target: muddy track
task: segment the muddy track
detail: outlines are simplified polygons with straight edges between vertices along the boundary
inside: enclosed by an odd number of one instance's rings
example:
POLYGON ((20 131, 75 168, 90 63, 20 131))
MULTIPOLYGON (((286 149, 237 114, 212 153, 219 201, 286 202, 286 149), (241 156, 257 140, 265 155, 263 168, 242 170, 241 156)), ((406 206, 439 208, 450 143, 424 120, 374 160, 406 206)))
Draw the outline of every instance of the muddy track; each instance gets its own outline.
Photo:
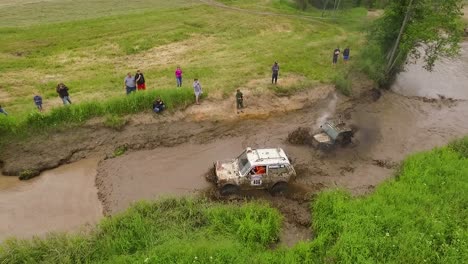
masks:
MULTIPOLYGON (((295 165, 298 176, 293 185, 293 192, 283 197, 271 197, 266 191, 238 196, 233 200, 256 199, 267 201, 286 216, 281 241, 288 245, 300 240, 311 238, 309 204, 315 193, 324 188, 344 187, 358 195, 368 193, 377 185, 392 176, 395 168, 408 154, 443 145, 455 138, 468 134, 468 123, 466 123, 467 101, 443 98, 427 99, 401 96, 392 92, 382 92, 367 88, 350 98, 335 95, 330 89, 277 99, 294 104, 293 98, 299 98, 300 104, 285 111, 264 111, 273 98, 269 94, 260 106, 251 104, 244 115, 238 115, 227 110, 227 116, 209 115, 221 103, 205 101, 205 106, 189 108, 181 118, 173 118, 178 115, 152 116, 146 113, 133 117, 123 131, 115 131, 93 121, 84 126, 36 138, 28 142, 10 143, 0 154, 4 172, 15 174, 24 169, 43 170, 82 159, 93 157, 100 160, 95 181, 105 214, 112 214, 122 211, 134 202, 143 199, 154 199, 160 196, 175 196, 214 191, 204 176, 214 160, 233 157, 246 147, 283 147, 295 165), (288 136, 300 126, 314 130, 323 119, 340 115, 349 123, 358 128, 353 143, 349 146, 325 153, 302 144, 292 144, 287 141, 288 136), (114 149, 124 145, 128 150, 123 156, 113 157, 114 149)), ((210 196, 215 201, 226 201, 221 198, 210 196)), ((280 108, 272 102, 272 109, 280 108)))

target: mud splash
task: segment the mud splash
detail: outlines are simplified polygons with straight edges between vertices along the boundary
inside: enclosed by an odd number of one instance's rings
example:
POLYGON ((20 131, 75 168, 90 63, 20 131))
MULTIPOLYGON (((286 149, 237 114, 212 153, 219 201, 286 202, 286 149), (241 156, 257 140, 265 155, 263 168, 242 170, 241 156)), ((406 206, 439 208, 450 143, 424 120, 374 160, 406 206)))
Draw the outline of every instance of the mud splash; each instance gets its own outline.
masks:
POLYGON ((94 225, 102 216, 102 206, 98 199, 97 192, 94 182, 98 161, 94 159, 82 161, 45 172, 39 177, 29 181, 19 181, 16 177, 6 176, 0 176, 0 241, 12 236, 20 238, 28 238, 34 236, 40 236, 53 231, 75 231, 86 228, 84 224, 94 225))

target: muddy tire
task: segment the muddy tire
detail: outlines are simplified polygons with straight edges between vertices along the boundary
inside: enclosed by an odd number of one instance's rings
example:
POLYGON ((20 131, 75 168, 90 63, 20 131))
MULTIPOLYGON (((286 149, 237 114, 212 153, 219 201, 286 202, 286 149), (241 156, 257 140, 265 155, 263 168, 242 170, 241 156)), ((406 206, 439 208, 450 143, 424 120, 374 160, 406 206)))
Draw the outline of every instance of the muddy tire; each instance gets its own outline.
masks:
POLYGON ((239 192, 239 187, 234 185, 229 184, 224 186, 220 189, 220 194, 223 196, 231 195, 235 194, 239 192))
POLYGON ((280 195, 286 193, 288 190, 288 184, 285 182, 278 182, 272 187, 271 187, 270 191, 271 195, 276 196, 276 195, 280 195))

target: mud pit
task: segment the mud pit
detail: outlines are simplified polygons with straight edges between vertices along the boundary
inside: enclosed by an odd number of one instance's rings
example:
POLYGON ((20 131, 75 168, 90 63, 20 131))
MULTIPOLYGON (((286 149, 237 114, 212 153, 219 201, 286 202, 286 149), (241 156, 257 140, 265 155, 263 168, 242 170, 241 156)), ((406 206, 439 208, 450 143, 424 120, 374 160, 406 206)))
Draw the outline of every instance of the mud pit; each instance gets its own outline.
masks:
POLYGON ((240 120, 226 124, 222 122, 205 125, 205 131, 186 140, 190 143, 183 143, 175 147, 134 152, 116 159, 107 160, 101 163, 97 179, 100 195, 107 213, 115 213, 127 207, 131 202, 141 199, 151 199, 161 195, 182 195, 198 190, 203 194, 213 192, 213 187, 208 187, 203 176, 215 160, 235 157, 244 147, 282 147, 291 158, 299 175, 293 185, 293 191, 284 197, 272 197, 266 192, 245 193, 236 197, 225 198, 209 195, 213 199, 223 201, 250 199, 265 200, 281 211, 285 217, 284 231, 281 237, 282 243, 290 246, 299 240, 310 238, 310 212, 309 208, 311 196, 323 188, 339 186, 350 190, 357 195, 368 193, 378 184, 393 175, 394 169, 405 156, 416 151, 429 150, 436 146, 442 146, 452 139, 468 134, 468 123, 464 121, 468 106, 466 101, 448 102, 438 100, 429 102, 416 98, 409 98, 390 92, 384 92, 379 100, 374 102, 374 97, 371 92, 357 101, 338 97, 338 103, 335 112, 348 118, 347 122, 360 128, 355 134, 354 143, 345 148, 341 148, 329 153, 324 153, 306 145, 291 145, 286 140, 289 133, 299 127, 315 128, 324 115, 330 115, 329 100, 318 102, 313 106, 297 111, 263 119, 240 120))
MULTIPOLYGON (((106 213, 111 214, 122 210, 136 200, 157 198, 159 196, 198 193, 219 201, 254 199, 266 200, 281 211, 286 219, 281 239, 283 244, 292 245, 297 241, 310 238, 310 198, 321 189, 338 186, 345 187, 357 195, 372 191, 375 186, 391 176, 398 164, 406 155, 444 145, 453 139, 468 134, 466 87, 456 85, 443 100, 438 86, 431 86, 430 93, 421 93, 421 87, 409 81, 406 86, 403 74, 394 90, 407 96, 392 92, 376 93, 368 90, 372 87, 364 85, 362 94, 356 94, 354 98, 335 97, 329 87, 285 98, 279 98, 285 105, 274 105, 281 111, 272 112, 266 105, 271 98, 258 100, 260 104, 246 109, 246 115, 238 115, 228 109, 233 103, 204 101, 205 107, 192 107, 183 113, 155 118, 145 114, 133 117, 123 131, 117 132, 92 122, 83 127, 37 139, 43 144, 30 142, 9 144, 0 154, 4 173, 13 174, 29 166, 43 170, 95 155, 110 157, 116 148, 125 144, 130 151, 121 157, 103 160, 99 165, 96 183, 106 213), (283 147, 295 165, 298 175, 291 192, 283 197, 273 197, 262 191, 243 194, 237 197, 221 198, 212 194, 216 191, 202 178, 214 160, 234 157, 246 146, 255 147, 283 147), (329 153, 320 152, 306 145, 291 145, 286 140, 289 134, 299 127, 309 127, 313 132, 324 119, 340 113, 349 124, 359 128, 351 145, 329 153), (214 111, 216 105, 223 106, 223 110, 214 111), (427 99, 412 96, 433 97, 427 99)), ((81 223, 95 221, 99 216, 94 209, 80 210, 80 201, 55 198, 63 201, 62 206, 54 207, 49 201, 38 197, 46 197, 65 187, 64 178, 78 177, 71 172, 47 184, 47 194, 37 182, 46 181, 44 175, 25 184, 0 178, 1 227, 7 226, 0 234, 24 236, 72 228, 81 223), (75 222, 66 220, 72 215, 69 210, 82 212, 75 222), (17 187, 21 194, 29 191, 35 195, 15 195, 17 187), (52 211, 56 217, 46 217, 43 213, 52 211), (34 213, 34 218, 21 215, 29 211, 34 213), (15 225, 22 222, 28 229, 20 229, 15 225), (36 205, 32 208, 22 205, 27 202, 36 205)), ((68 194, 77 191, 91 193, 95 192, 94 186, 85 185, 81 188, 67 185, 68 194)), ((457 78, 463 70, 454 70, 450 76, 448 71, 440 76, 444 79, 457 78)), ((424 83, 426 75, 415 72, 414 77, 424 83)), ((92 197, 91 208, 100 207, 99 202, 92 197)), ((468 63, 464 54, 461 61, 464 68, 468 63)))
POLYGON ((29 181, 20 181, 15 177, 0 176, 0 241, 12 236, 23 238, 45 234, 52 231, 59 231, 80 230, 85 223, 93 225, 102 217, 102 208, 97 195, 97 190, 94 184, 98 159, 91 159, 64 166, 44 173, 38 177, 29 181))

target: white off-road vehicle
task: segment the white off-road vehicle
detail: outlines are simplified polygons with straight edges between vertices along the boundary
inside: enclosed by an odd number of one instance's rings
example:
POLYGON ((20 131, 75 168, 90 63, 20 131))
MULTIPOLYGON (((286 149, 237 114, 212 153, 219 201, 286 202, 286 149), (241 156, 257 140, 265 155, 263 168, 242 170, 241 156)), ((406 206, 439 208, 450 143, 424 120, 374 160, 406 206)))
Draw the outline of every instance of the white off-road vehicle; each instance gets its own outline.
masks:
POLYGON ((219 189, 222 195, 234 194, 240 190, 261 189, 267 189, 273 194, 281 193, 286 191, 288 187, 288 183, 296 174, 294 169, 282 148, 256 149, 247 148, 242 154, 235 159, 221 161, 217 161, 214 165, 215 176, 213 180, 219 189))

